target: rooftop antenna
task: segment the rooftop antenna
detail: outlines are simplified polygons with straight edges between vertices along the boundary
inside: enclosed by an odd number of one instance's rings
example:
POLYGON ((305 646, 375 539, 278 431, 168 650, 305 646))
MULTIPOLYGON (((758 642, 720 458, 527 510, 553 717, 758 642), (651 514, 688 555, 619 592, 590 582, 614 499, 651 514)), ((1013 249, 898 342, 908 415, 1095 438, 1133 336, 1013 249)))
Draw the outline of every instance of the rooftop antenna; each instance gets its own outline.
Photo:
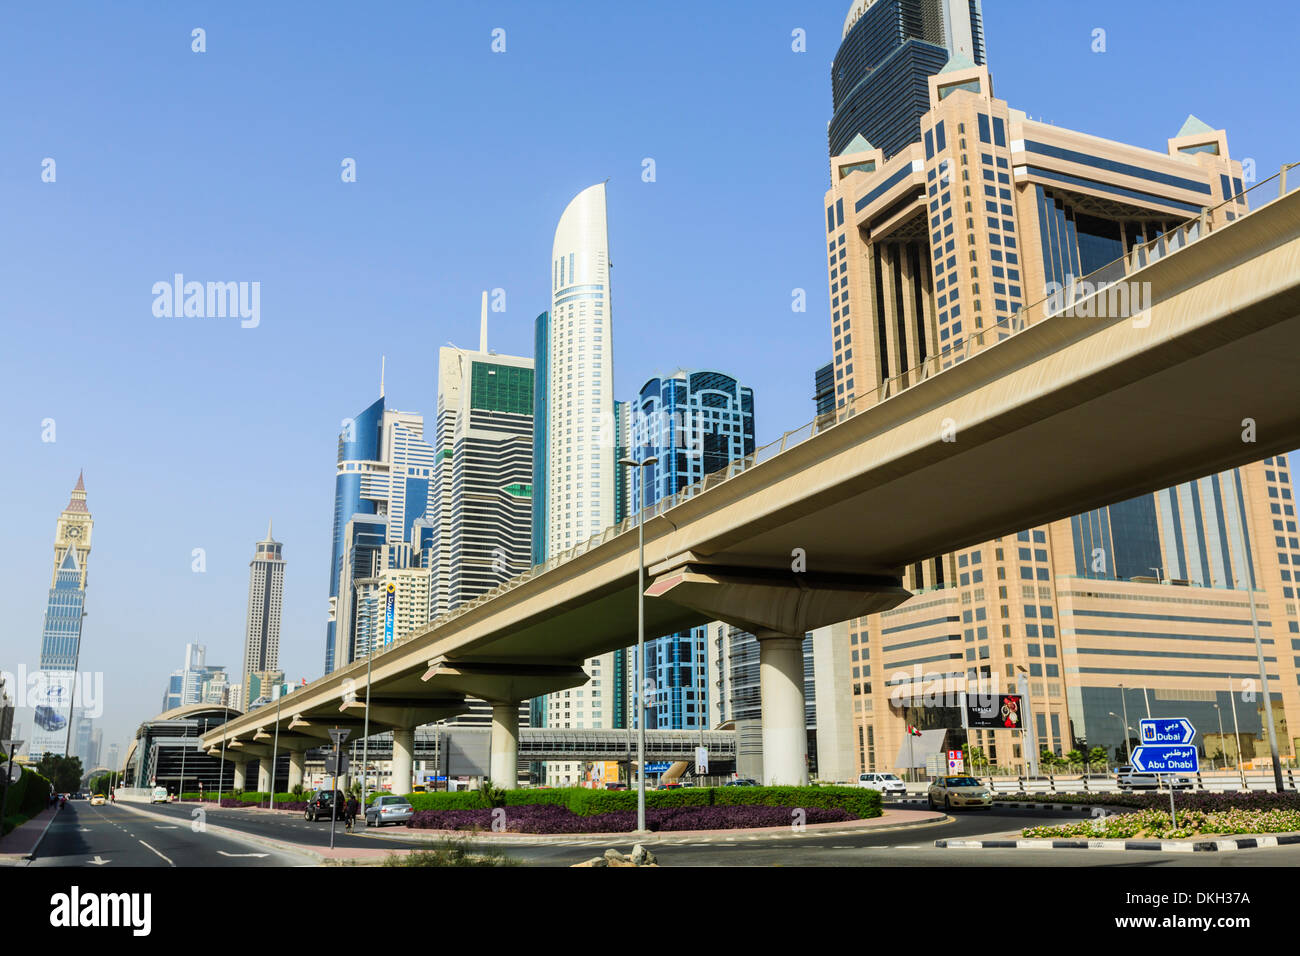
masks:
POLYGON ((381 378, 379 394, 381 398, 385 396, 385 385, 384 387, 385 372, 386 356, 381 356, 381 378))
POLYGON ((480 335, 480 346, 479 350, 482 354, 487 352, 488 295, 488 293, 485 289, 482 293, 481 306, 480 335))

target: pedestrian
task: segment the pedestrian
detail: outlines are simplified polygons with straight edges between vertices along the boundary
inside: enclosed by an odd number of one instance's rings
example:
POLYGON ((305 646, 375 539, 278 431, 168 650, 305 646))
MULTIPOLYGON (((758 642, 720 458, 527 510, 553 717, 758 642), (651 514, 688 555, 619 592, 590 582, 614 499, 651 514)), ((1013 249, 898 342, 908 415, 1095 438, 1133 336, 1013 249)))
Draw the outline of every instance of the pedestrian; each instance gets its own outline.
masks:
POLYGON ((347 832, 352 832, 354 822, 357 816, 359 809, 359 804, 355 796, 349 796, 346 805, 345 813, 346 827, 347 832))
POLYGON ((110 788, 109 795, 110 804, 111 803, 115 804, 115 789, 110 788))

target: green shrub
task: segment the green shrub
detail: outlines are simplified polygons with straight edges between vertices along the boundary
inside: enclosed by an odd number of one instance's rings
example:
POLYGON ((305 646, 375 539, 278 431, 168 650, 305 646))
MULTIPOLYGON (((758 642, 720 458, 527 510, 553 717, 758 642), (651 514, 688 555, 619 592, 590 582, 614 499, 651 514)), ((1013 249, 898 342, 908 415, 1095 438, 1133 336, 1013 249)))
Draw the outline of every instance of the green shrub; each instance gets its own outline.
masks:
POLYGON ((451 792, 413 793, 405 795, 405 799, 411 804, 414 810, 462 810, 483 808, 482 797, 478 791, 455 791, 451 792))
POLYGON ((503 806, 538 805, 551 805, 568 806, 570 790, 579 788, 561 788, 557 789, 518 789, 505 791, 503 806))
POLYGON ((881 815, 881 793, 874 790, 839 786, 789 787, 723 787, 714 789, 714 805, 756 805, 812 808, 843 809, 859 818, 873 818, 881 815))

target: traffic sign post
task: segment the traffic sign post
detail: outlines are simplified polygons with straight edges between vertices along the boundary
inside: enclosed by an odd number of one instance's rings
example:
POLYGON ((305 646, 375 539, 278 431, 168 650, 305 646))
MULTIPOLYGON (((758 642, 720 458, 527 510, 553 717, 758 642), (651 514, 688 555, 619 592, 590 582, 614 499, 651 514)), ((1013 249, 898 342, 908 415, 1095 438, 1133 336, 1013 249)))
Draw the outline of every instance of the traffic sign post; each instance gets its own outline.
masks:
POLYGON ((340 747, 350 734, 350 729, 336 727, 330 730, 330 736, 335 748, 332 758, 334 766, 333 784, 331 796, 331 819, 330 848, 334 849, 335 835, 335 824, 338 812, 339 794, 337 785, 339 769, 341 765, 346 769, 346 757, 342 757, 340 753, 340 747))
MULTIPOLYGON (((1141 744, 1132 754, 1131 761, 1134 772, 1155 775, 1166 774, 1199 773, 1199 758, 1198 749, 1192 742, 1196 734, 1194 726, 1185 717, 1144 719, 1139 722, 1141 744)), ((1174 784, 1171 778, 1169 782, 1172 826, 1177 827, 1176 812, 1174 802, 1174 784)))

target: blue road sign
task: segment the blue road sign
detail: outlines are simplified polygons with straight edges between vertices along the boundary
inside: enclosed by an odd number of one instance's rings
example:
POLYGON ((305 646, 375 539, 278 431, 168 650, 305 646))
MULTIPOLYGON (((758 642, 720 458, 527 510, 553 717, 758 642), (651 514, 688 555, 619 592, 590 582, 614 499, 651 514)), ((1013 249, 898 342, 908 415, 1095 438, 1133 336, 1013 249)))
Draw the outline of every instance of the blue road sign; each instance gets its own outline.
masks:
POLYGON ((1177 717, 1175 718, 1157 718, 1140 720, 1140 739, 1142 745, 1190 744, 1196 735, 1196 730, 1187 718, 1177 717))
POLYGON ((1142 745, 1132 752, 1132 765, 1137 772, 1148 774, 1173 773, 1199 773, 1199 760, 1197 748, 1191 745, 1142 745))

